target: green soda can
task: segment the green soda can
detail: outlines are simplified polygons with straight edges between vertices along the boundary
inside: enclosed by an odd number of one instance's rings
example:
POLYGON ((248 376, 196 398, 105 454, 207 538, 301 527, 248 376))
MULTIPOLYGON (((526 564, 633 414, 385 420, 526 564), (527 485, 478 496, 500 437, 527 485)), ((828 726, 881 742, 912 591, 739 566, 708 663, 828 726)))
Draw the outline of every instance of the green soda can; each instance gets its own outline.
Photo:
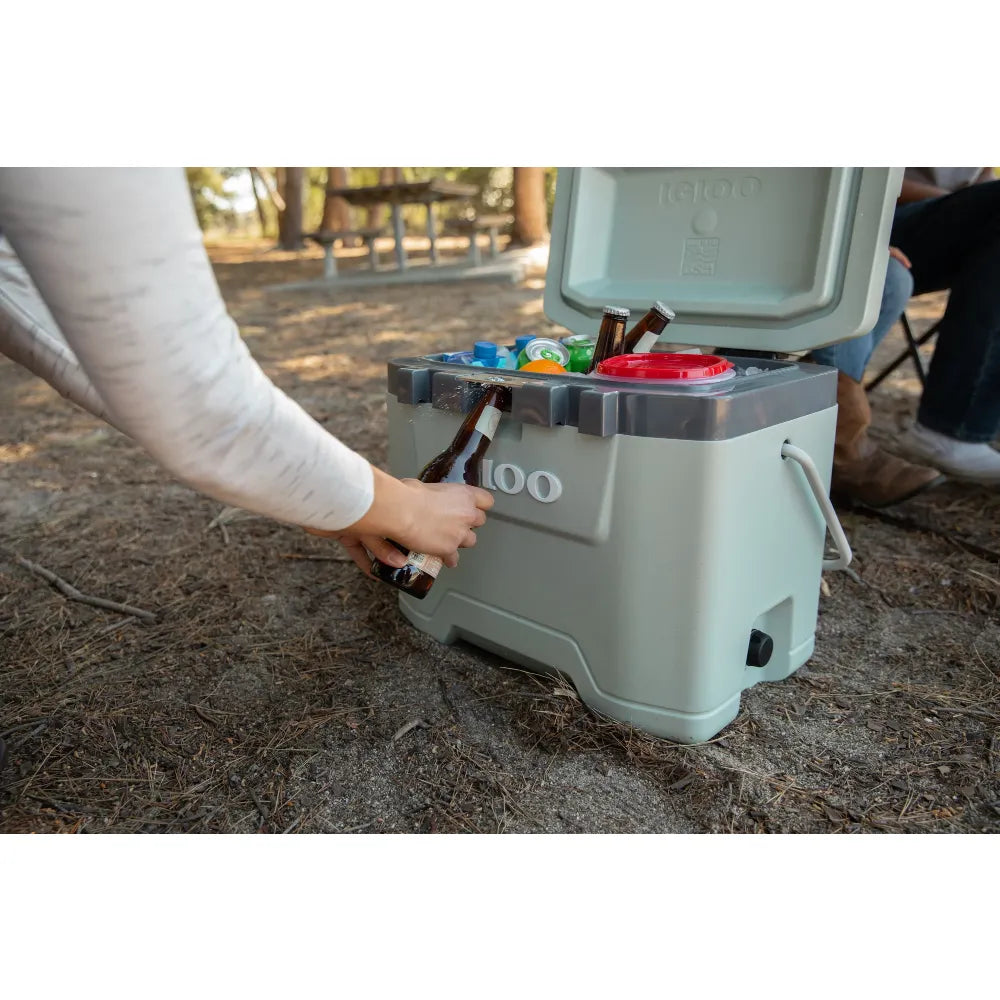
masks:
POLYGON ((529 362, 543 359, 553 361, 558 363, 568 370, 568 365, 570 354, 568 349, 556 339, 536 337, 526 345, 518 356, 517 364, 519 369, 529 362))
POLYGON ((566 367, 569 372, 584 373, 588 371, 591 365, 596 344, 594 340, 586 335, 574 335, 562 339, 562 344, 569 350, 569 361, 566 367))

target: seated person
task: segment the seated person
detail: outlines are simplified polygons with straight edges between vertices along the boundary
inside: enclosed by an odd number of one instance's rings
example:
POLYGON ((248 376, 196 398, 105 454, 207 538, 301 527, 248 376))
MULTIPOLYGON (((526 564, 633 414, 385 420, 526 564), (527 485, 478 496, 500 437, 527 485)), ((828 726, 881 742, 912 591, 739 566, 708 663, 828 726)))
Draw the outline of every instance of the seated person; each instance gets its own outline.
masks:
POLYGON ((992 168, 907 168, 894 218, 891 240, 911 261, 915 295, 949 288, 949 300, 941 325, 915 423, 900 441, 900 448, 907 456, 930 465, 957 479, 1000 486, 1000 454, 990 446, 1000 430, 1000 182, 994 180, 992 168))
POLYGON ((838 411, 831 490, 834 496, 858 501, 874 507, 883 507, 900 502, 943 480, 942 476, 934 469, 912 464, 879 448, 868 435, 872 412, 862 382, 865 368, 871 355, 899 317, 912 293, 913 280, 908 269, 909 262, 898 249, 891 247, 880 312, 874 328, 868 334, 812 351, 809 360, 839 369, 837 393, 838 411))
POLYGON ((860 382, 870 355, 898 317, 910 295, 950 288, 950 296, 915 422, 898 443, 904 455, 957 479, 993 485, 1000 484, 1000 455, 990 444, 1000 429, 1000 286, 994 276, 1000 268, 1000 182, 993 180, 992 168, 907 168, 894 219, 891 239, 893 246, 879 320, 870 334, 813 352, 813 360, 838 367, 838 421, 832 490, 877 507, 903 500, 937 481, 928 469, 912 465, 881 451, 866 436, 871 414, 860 382))

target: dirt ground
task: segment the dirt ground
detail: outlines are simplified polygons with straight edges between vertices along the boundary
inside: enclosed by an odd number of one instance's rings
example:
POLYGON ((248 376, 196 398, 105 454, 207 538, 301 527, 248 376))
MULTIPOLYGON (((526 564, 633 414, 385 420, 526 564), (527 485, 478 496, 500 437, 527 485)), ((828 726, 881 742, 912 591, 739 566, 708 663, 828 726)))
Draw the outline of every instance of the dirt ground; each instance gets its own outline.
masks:
MULTIPOLYGON (((681 748, 591 715, 562 683, 532 676, 470 646, 441 647, 399 618, 392 590, 362 578, 333 544, 257 517, 212 524, 222 507, 171 480, 128 440, 67 403, 41 381, 0 360, 0 735, 8 747, 0 780, 0 832, 998 832, 1000 825, 1000 493, 951 483, 886 513, 840 510, 857 557, 851 572, 827 574, 814 658, 790 680, 748 690, 738 719, 709 744, 681 748), (44 566, 84 592, 156 612, 153 624, 72 601, 17 562, 18 556, 44 566)), ((321 422, 376 462, 385 463, 384 365, 389 358, 551 329, 542 311, 542 274, 517 285, 487 283, 274 293, 264 286, 320 275, 320 255, 266 253, 259 244, 212 248, 222 290, 254 354, 273 378, 321 422)), ((873 395, 877 434, 886 440, 913 416, 918 385, 908 365, 873 395)), ((930 297, 914 313, 925 326, 942 306, 930 297)), ((901 342, 895 330, 879 354, 892 355, 901 342)))

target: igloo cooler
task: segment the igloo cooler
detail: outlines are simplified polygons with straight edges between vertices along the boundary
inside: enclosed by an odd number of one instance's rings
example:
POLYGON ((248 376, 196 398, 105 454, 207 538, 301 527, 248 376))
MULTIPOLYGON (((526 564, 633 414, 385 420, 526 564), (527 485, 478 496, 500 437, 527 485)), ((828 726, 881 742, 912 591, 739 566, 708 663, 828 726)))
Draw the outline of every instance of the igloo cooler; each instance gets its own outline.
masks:
POLYGON ((742 690, 760 681, 782 680, 808 660, 813 650, 821 571, 846 565, 851 553, 828 497, 836 418, 836 370, 780 358, 865 332, 875 324, 884 282, 892 208, 902 180, 899 169, 586 169, 559 170, 544 304, 547 317, 573 333, 595 334, 604 304, 630 307, 633 322, 657 299, 677 311, 662 337, 732 361, 723 378, 696 352, 675 370, 683 377, 631 378, 506 372, 446 363, 438 356, 393 360, 388 377, 389 461, 394 475, 412 476, 449 444, 486 378, 511 385, 511 402, 482 466, 482 479, 497 501, 474 549, 463 551, 458 569, 444 569, 423 601, 400 594, 401 613, 417 628, 447 644, 462 638, 522 666, 567 677, 590 708, 652 734, 685 743, 709 740, 737 716, 742 690))

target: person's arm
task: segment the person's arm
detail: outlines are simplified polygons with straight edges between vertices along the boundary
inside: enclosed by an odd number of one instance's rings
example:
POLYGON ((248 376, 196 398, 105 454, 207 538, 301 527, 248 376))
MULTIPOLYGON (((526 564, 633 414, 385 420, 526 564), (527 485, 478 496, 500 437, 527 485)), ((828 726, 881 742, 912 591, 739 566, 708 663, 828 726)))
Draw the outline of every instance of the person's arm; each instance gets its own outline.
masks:
POLYGON ((978 184, 985 183, 995 180, 995 173, 993 167, 984 167, 976 179, 974 183, 978 184))
POLYGON ((906 254, 898 248, 890 245, 889 250, 890 257, 894 258, 898 261, 908 270, 912 270, 912 263, 906 254))
POLYGON ((901 193, 897 201, 899 205, 943 196, 950 193, 944 189, 932 184, 912 179, 905 178, 902 183, 901 193))
POLYGON ((180 480, 217 499, 289 523, 346 536, 349 541, 376 533, 453 562, 459 546, 475 543, 472 531, 493 501, 490 493, 470 487, 437 488, 403 483, 375 470, 367 461, 328 433, 268 379, 249 353, 225 307, 206 255, 182 169, 0 169, 0 229, 18 254, 75 357, 115 423, 180 480))
POLYGON ((95 416, 113 425, 113 419, 60 332, 21 262, 6 239, 0 236, 0 351, 46 381, 64 396, 95 416))

